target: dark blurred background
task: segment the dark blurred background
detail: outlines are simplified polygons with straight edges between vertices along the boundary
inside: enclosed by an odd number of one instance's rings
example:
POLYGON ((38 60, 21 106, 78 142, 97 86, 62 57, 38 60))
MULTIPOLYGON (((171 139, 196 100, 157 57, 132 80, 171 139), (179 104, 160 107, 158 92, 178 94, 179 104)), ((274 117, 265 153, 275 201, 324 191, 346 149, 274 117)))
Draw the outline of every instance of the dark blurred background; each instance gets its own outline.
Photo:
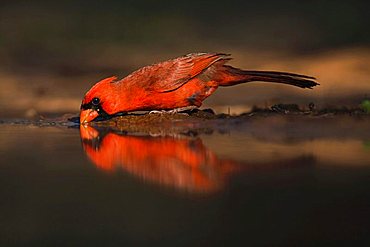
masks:
POLYGON ((188 53, 205 51, 233 53, 234 59, 231 64, 238 67, 253 69, 283 70, 317 76, 322 86, 314 90, 295 89, 288 86, 258 83, 220 90, 204 103, 221 111, 230 106, 233 114, 243 111, 254 105, 269 105, 276 102, 289 103, 294 102, 304 105, 312 101, 320 105, 355 105, 370 94, 370 22, 368 1, 274 1, 270 0, 248 1, 194 1, 120 1, 116 0, 98 1, 62 1, 2 1, 0 7, 0 115, 7 116, 31 117, 40 114, 78 112, 80 100, 93 83, 108 76, 115 75, 122 77, 140 67, 188 53))

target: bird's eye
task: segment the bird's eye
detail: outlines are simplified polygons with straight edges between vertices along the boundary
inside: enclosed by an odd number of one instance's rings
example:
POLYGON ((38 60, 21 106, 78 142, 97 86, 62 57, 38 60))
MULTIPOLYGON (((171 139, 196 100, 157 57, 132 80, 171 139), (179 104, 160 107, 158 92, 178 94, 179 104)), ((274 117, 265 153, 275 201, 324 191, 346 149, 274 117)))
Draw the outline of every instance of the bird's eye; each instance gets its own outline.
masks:
POLYGON ((95 105, 99 105, 100 101, 100 99, 96 97, 92 99, 92 104, 95 105))

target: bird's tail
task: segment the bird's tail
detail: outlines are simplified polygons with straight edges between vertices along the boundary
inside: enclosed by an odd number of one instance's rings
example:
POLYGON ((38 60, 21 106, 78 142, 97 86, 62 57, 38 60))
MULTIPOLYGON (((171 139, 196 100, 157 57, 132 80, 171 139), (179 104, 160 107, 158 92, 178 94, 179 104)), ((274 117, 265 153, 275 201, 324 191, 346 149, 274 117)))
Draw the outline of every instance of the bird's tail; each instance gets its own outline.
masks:
POLYGON ((220 86, 230 86, 242 83, 254 81, 262 81, 278 83, 287 84, 303 88, 308 88, 312 89, 315 86, 320 84, 316 82, 316 78, 309 76, 291 73, 284 72, 268 71, 257 71, 243 70, 226 65, 223 65, 222 68, 221 79, 220 77, 218 81, 220 86))

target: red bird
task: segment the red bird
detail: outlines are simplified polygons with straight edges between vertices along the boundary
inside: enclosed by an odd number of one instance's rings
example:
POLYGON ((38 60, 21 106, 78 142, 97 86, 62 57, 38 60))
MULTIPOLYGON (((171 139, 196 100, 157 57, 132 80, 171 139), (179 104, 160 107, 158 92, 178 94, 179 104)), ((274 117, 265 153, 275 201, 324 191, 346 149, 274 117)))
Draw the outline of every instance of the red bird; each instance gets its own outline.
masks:
POLYGON ((107 78, 95 84, 86 94, 81 104, 80 123, 86 123, 92 121, 97 117, 142 110, 170 110, 193 106, 194 107, 200 107, 203 101, 209 96, 220 86, 229 86, 252 81, 263 81, 287 84, 303 88, 311 88, 318 85, 314 77, 284 72, 266 71, 258 71, 242 70, 225 64, 231 59, 228 54, 216 53, 196 53, 187 55, 174 59, 159 63, 139 69, 128 76, 120 80, 115 77, 107 78))

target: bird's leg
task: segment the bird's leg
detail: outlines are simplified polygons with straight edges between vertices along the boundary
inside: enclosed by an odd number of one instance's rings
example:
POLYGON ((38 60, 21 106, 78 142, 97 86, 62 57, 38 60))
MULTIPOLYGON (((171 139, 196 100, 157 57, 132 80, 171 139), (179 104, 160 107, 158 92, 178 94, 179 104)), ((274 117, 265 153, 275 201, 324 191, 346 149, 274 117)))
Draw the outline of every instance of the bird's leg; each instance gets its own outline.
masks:
POLYGON ((157 110, 153 110, 148 113, 150 114, 164 114, 168 112, 164 110, 159 111, 157 110))
MULTIPOLYGON (((186 107, 182 107, 173 109, 168 111, 162 110, 161 111, 155 110, 149 112, 149 114, 174 114, 179 113, 185 111, 192 110, 198 108, 197 106, 188 106, 186 107)), ((186 113, 182 113, 180 114, 185 114, 189 115, 186 113)))
POLYGON ((197 106, 185 106, 187 107, 182 107, 167 111, 167 113, 172 114, 174 114, 179 113, 184 111, 188 111, 198 108, 197 106))

